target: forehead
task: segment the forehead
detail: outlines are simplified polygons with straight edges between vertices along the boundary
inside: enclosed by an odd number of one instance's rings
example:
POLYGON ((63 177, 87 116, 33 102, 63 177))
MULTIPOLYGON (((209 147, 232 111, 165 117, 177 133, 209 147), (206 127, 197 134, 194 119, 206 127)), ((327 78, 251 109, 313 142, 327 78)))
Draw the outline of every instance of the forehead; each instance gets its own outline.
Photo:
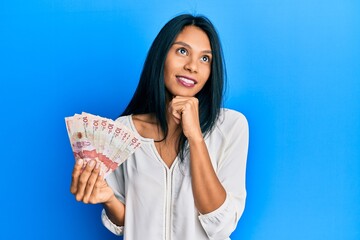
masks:
POLYGON ((178 35, 175 40, 175 42, 183 42, 189 45, 193 48, 202 51, 211 50, 210 40, 209 39, 207 35, 201 28, 194 26, 186 26, 178 35))

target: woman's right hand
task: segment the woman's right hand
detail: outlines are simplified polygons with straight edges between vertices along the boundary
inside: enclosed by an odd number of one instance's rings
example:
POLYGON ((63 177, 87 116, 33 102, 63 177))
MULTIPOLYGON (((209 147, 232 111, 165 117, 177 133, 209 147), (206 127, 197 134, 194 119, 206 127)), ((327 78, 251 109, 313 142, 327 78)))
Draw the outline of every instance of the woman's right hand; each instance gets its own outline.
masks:
POLYGON ((78 159, 73 169, 71 186, 70 190, 72 194, 74 194, 77 201, 81 201, 85 203, 89 203, 93 204, 100 203, 106 203, 110 201, 114 198, 114 193, 112 189, 108 185, 101 174, 100 169, 100 163, 95 160, 91 160, 84 166, 84 159, 78 159))

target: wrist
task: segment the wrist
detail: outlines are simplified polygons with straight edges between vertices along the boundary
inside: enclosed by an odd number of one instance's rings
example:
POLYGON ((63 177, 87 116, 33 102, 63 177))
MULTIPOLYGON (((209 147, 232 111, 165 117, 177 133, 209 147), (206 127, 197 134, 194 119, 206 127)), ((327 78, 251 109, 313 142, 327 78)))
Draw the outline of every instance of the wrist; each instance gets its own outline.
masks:
POLYGON ((194 136, 187 137, 187 138, 189 145, 196 144, 200 144, 204 142, 204 138, 203 138, 202 134, 198 134, 200 135, 194 136))
POLYGON ((112 194, 112 195, 108 200, 103 203, 104 205, 108 207, 112 205, 115 205, 113 204, 117 202, 115 201, 118 201, 114 194, 112 194))
POLYGON ((124 225, 125 213, 125 205, 114 196, 116 195, 113 195, 109 200, 103 203, 103 206, 106 214, 109 220, 114 224, 118 226, 122 226, 124 225))

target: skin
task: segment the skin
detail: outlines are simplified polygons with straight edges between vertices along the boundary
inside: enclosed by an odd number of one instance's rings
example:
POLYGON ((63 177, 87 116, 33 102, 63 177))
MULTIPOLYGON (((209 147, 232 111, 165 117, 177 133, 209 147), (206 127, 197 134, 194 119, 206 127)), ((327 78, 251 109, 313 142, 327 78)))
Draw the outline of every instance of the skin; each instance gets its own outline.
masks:
MULTIPOLYGON (((211 45, 206 33, 196 26, 187 26, 178 35, 169 51, 165 62, 164 73, 165 85, 168 91, 173 97, 167 104, 168 111, 167 116, 169 133, 164 141, 156 142, 155 145, 166 166, 171 167, 178 153, 177 144, 181 131, 186 136, 190 147, 190 163, 193 193, 195 204, 200 213, 205 214, 213 211, 220 207, 225 200, 226 193, 212 166, 209 154, 200 128, 198 102, 195 96, 204 86, 211 73, 211 45), (197 83, 184 86, 179 80, 179 76, 194 80, 197 83)), ((72 176, 71 191, 75 196, 76 200, 86 203, 102 203, 110 220, 118 226, 124 226, 125 206, 116 197, 99 172, 99 167, 91 161, 85 167, 80 159, 75 165, 72 176)), ((133 121, 137 130, 143 137, 158 140, 164 137, 154 115, 150 114, 133 115, 133 121)))

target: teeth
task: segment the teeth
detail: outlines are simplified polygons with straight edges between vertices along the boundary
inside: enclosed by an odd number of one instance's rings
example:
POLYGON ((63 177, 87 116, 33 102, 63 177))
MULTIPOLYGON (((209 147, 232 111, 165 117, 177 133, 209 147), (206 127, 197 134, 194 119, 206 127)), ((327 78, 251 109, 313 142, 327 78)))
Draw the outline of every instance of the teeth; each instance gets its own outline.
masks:
POLYGON ((181 77, 179 77, 180 80, 186 83, 191 84, 195 84, 195 81, 185 78, 181 77))

